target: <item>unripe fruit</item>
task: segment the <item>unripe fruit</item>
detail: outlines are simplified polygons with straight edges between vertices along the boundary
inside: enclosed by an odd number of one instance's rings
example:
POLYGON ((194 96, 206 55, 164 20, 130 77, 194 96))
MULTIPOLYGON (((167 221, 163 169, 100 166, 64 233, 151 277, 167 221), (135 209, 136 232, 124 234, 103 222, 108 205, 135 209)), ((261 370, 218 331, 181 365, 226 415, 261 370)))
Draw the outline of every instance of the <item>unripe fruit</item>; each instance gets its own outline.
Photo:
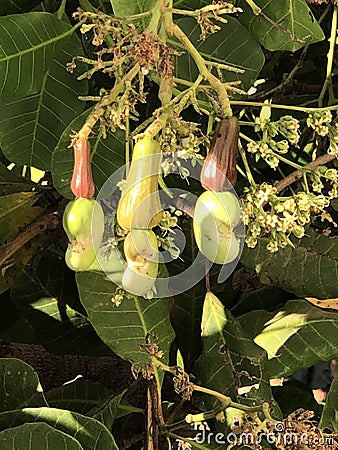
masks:
POLYGON ((117 210, 117 222, 124 230, 141 229, 148 229, 157 226, 160 222, 162 215, 160 200, 158 190, 158 174, 160 173, 161 151, 159 144, 153 138, 146 136, 135 144, 132 160, 124 189, 117 210))
POLYGON ((156 281, 157 271, 158 269, 156 263, 150 263, 141 270, 136 270, 128 265, 125 271, 122 278, 122 285, 124 289, 128 292, 138 296, 145 296, 152 291, 156 281))
POLYGON ((193 226, 196 243, 199 249, 209 260, 218 264, 230 263, 237 258, 240 249, 239 242, 232 230, 240 221, 241 210, 236 196, 228 191, 222 192, 205 191, 197 200, 194 213, 193 226))
POLYGON ((122 278, 122 285, 125 290, 135 295, 142 296, 146 296, 153 288, 155 284, 158 271, 158 245, 156 236, 152 230, 132 230, 126 237, 124 244, 124 250, 127 262, 127 267, 122 278))
POLYGON ((102 238, 104 227, 104 213, 99 203, 95 199, 78 198, 68 203, 63 214, 63 227, 70 241, 72 240, 80 234, 85 235, 91 235, 94 242, 99 242, 102 238))
POLYGON ((69 268, 76 271, 83 271, 88 270, 95 260, 96 256, 96 252, 101 242, 104 230, 104 214, 99 203, 95 199, 78 198, 68 204, 63 215, 63 225, 69 240, 69 244, 66 252, 65 259, 69 268))
POLYGON ((71 183, 71 189, 76 198, 92 198, 95 192, 95 188, 92 175, 91 163, 90 146, 88 139, 84 138, 79 138, 74 145, 74 166, 72 178, 71 183))
POLYGON ((69 243, 66 253, 65 258, 66 263, 69 268, 75 271, 85 271, 89 269, 94 262, 96 257, 96 254, 90 238, 85 238, 84 236, 80 236, 79 240, 75 240, 69 243))
POLYGON ((124 243, 124 251, 126 258, 128 264, 141 264, 146 260, 158 262, 158 245, 157 238, 155 234, 152 230, 132 230, 126 237, 124 243))

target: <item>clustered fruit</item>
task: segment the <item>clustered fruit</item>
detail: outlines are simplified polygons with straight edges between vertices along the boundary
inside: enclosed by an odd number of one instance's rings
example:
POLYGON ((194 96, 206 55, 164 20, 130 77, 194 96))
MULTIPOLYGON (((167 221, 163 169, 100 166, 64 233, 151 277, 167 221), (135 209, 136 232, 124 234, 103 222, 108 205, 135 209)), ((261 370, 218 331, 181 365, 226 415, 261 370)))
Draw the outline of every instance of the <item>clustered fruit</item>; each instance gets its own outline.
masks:
MULTIPOLYGON (((338 197, 338 170, 321 165, 310 170, 304 168, 305 189, 296 191, 290 196, 280 196, 277 187, 265 182, 245 188, 240 203, 232 190, 237 178, 236 163, 239 138, 239 124, 237 118, 231 117, 220 121, 216 127, 209 151, 203 162, 200 177, 201 185, 206 189, 197 200, 193 216, 193 230, 197 246, 205 257, 216 264, 227 264, 237 260, 240 250, 240 240, 236 234, 236 228, 241 221, 246 225, 246 245, 251 248, 256 246, 259 238, 268 237, 267 249, 272 252, 293 244, 291 237, 302 238, 314 214, 332 221, 326 209, 332 199, 338 197)), ((110 225, 117 226, 119 239, 123 239, 123 248, 126 263, 120 264, 122 272, 121 287, 129 294, 151 298, 156 290, 155 285, 159 268, 159 246, 170 251, 173 257, 178 257, 180 252, 168 234, 177 224, 179 215, 177 209, 173 215, 168 211, 163 211, 159 196, 158 177, 163 169, 163 152, 159 141, 146 134, 135 144, 131 163, 122 190, 116 213, 116 222, 110 225), (160 231, 158 237, 154 231, 154 227, 160 231)), ((106 270, 97 260, 98 249, 102 243, 105 219, 101 206, 94 198, 95 188, 92 176, 89 140, 78 135, 73 139, 74 167, 71 188, 75 198, 66 206, 63 223, 69 242, 65 257, 67 265, 75 271, 106 270)), ((255 130, 263 133, 259 142, 248 142, 247 151, 256 155, 256 159, 263 158, 273 168, 275 158, 278 163, 282 154, 288 152, 289 145, 296 145, 299 139, 299 122, 290 116, 285 116, 272 123, 269 117, 262 114, 256 120, 255 130)), ((338 135, 337 123, 332 123, 331 112, 309 114, 306 125, 313 130, 314 135, 329 140, 328 153, 337 155, 338 135)), ((119 288, 115 304, 120 304, 122 292, 119 288)), ((163 143, 170 136, 168 132, 162 136, 163 143)), ((195 152, 198 146, 194 142, 190 148, 195 152)), ((177 142, 177 135, 172 138, 177 142)))

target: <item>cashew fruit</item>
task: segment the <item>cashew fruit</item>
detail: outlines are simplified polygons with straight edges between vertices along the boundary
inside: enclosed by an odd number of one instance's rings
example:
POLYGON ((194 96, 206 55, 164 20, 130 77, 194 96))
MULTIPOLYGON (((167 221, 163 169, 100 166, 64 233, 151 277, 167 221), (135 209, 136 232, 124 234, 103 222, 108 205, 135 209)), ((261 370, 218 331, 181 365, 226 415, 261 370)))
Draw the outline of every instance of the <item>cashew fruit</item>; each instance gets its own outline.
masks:
POLYGON ((65 257, 66 263, 72 270, 79 271, 88 270, 95 260, 96 256, 96 252, 101 242, 104 230, 104 213, 99 203, 95 199, 77 198, 69 203, 66 208, 63 217, 63 226, 68 237, 69 242, 65 257))
POLYGON ((82 235, 80 235, 79 238, 74 240, 69 243, 66 252, 65 259, 67 266, 71 269, 75 271, 86 271, 91 267, 94 262, 96 257, 96 253, 90 237, 82 235))
POLYGON ((162 216, 162 212, 158 190, 158 174, 160 173, 161 151, 159 144, 152 138, 147 136, 136 143, 134 148, 132 160, 126 182, 117 210, 117 222, 124 230, 145 229, 151 229, 159 224, 162 216))
POLYGON ((153 288, 155 284, 158 271, 158 245, 156 236, 152 230, 132 230, 126 237, 124 244, 124 251, 127 262, 127 267, 122 278, 122 285, 125 290, 135 295, 142 296, 146 296, 153 288))
POLYGON ((240 221, 241 211, 238 201, 235 195, 229 191, 221 192, 205 191, 196 202, 193 220, 193 227, 196 243, 199 249, 209 260, 218 264, 230 263, 237 258, 240 249, 239 242, 232 230, 240 221))
POLYGON ((87 138, 79 138, 74 145, 74 166, 72 178, 71 183, 71 189, 75 197, 80 198, 87 198, 89 199, 93 197, 95 192, 95 188, 92 175, 91 163, 90 148, 90 144, 87 138))
POLYGON ((101 241, 104 229, 104 214, 100 204, 95 199, 77 198, 67 204, 63 216, 63 227, 70 241, 80 235, 91 235, 93 242, 101 241))
POLYGON ((238 152, 239 123, 237 118, 233 117, 221 120, 216 127, 209 151, 204 161, 200 176, 201 185, 206 189, 220 192, 229 189, 236 184, 237 178, 236 161, 238 152))

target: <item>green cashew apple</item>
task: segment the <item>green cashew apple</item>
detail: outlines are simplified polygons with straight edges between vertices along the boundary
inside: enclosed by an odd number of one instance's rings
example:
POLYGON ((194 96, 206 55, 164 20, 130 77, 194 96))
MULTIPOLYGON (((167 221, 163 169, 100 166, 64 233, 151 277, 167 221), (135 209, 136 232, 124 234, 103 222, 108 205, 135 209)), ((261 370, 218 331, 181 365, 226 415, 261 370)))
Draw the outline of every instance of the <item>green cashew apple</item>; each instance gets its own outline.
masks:
POLYGON ((66 208, 63 217, 63 226, 68 237, 69 243, 65 257, 67 265, 73 270, 78 271, 88 270, 95 260, 95 255, 101 242, 104 230, 104 213, 99 203, 95 199, 77 198, 69 203, 66 208))
POLYGON ((126 291, 138 296, 142 296, 146 297, 153 289, 155 284, 158 271, 158 264, 152 261, 148 261, 148 262, 141 266, 132 266, 128 265, 123 275, 122 280, 122 286, 126 291))
POLYGON ((80 235, 78 239, 71 241, 68 246, 66 253, 65 258, 66 263, 69 268, 75 271, 85 271, 89 269, 92 265, 96 259, 96 255, 94 247, 91 240, 89 236, 80 235))
POLYGON ((152 230, 131 230, 126 237, 124 243, 124 251, 126 259, 128 264, 142 264, 148 260, 158 262, 158 243, 157 238, 155 234, 152 230))
POLYGON ((158 243, 155 233, 151 230, 133 230, 125 237, 124 250, 127 262, 127 267, 122 278, 122 285, 125 290, 135 295, 148 297, 146 296, 153 290, 158 272, 158 243))
POLYGON ((193 227, 195 239, 199 250, 211 261, 217 264, 224 264, 229 263, 235 260, 240 250, 239 242, 232 230, 240 221, 241 211, 239 203, 236 196, 229 191, 222 192, 206 191, 199 198, 196 202, 193 221, 193 227))

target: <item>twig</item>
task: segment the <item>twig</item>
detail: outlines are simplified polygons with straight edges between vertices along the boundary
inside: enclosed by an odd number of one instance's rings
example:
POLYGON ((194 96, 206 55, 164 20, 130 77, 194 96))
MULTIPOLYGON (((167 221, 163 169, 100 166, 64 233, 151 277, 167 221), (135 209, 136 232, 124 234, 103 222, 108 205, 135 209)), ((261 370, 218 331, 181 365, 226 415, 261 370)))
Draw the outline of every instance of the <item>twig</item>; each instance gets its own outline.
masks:
POLYGON ((4 246, 0 247, 1 252, 0 261, 0 267, 4 266, 9 259, 16 253, 27 243, 37 236, 43 233, 48 229, 55 230, 59 225, 60 221, 59 217, 57 213, 54 212, 38 219, 31 225, 26 229, 20 233, 8 244, 4 246))
POLYGON ((310 163, 304 166, 302 170, 297 170, 293 172, 285 178, 277 183, 275 186, 278 193, 282 191, 287 187, 292 184, 303 176, 304 170, 310 170, 314 169, 319 166, 326 164, 336 158, 336 155, 326 154, 320 156, 310 163))
POLYGON ((102 117, 106 110, 106 107, 114 101, 119 93, 123 90, 127 81, 131 81, 138 74, 140 67, 137 63, 124 77, 121 81, 120 81, 112 88, 108 94, 104 96, 101 100, 94 108, 88 117, 85 123, 79 132, 79 137, 88 138, 94 126, 98 120, 102 117))
MULTIPOLYGON (((338 7, 334 5, 331 26, 331 32, 329 40, 329 50, 327 54, 327 64, 326 77, 320 94, 318 100, 318 105, 320 108, 323 104, 324 97, 327 89, 331 87, 332 92, 332 70, 334 57, 334 52, 336 43, 337 31, 338 11, 338 7)), ((333 93, 330 91, 329 101, 335 101, 333 93)))

